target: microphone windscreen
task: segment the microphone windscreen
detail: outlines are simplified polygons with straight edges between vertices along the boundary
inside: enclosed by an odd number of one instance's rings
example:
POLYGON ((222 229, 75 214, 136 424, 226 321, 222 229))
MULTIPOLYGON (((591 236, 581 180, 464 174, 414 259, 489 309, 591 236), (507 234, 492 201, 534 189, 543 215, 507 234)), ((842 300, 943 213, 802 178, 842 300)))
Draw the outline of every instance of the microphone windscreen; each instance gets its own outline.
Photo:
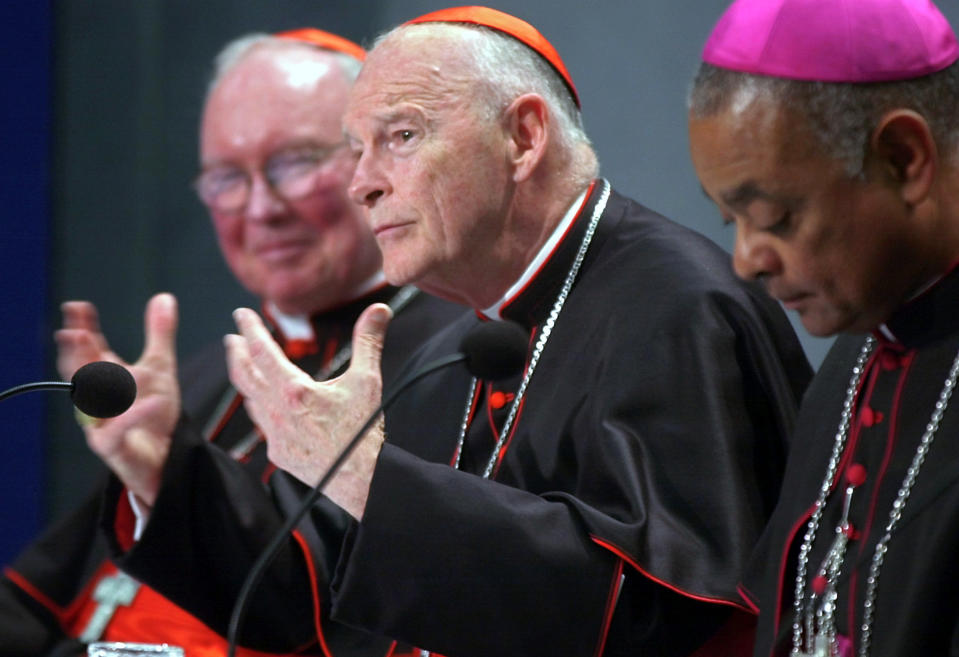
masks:
POLYGON ((135 399, 137 390, 135 381, 131 373, 122 366, 107 361, 95 361, 87 364, 78 369, 71 380, 72 388, 70 392, 74 404, 80 411, 92 417, 101 418, 115 417, 128 409, 135 399))
POLYGON ((493 381, 507 378, 522 371, 526 361, 528 334, 520 325, 509 321, 492 321, 480 323, 464 336, 460 345, 460 351, 465 355, 465 364, 470 373, 481 379, 493 381))

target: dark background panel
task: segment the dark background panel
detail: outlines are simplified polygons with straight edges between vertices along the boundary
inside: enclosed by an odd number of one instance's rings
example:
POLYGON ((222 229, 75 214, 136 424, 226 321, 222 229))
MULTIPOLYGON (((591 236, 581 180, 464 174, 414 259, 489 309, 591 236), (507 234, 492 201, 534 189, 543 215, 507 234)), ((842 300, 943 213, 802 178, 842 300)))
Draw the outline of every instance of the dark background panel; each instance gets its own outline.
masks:
MULTIPOLYGON (((10 3, 0 6, 0 86, 3 96, 0 111, 0 259, 0 391, 44 377, 46 370, 44 359, 50 339, 45 319, 48 278, 50 227, 49 193, 51 5, 38 1, 21 8, 10 3)), ((45 409, 49 406, 45 393, 35 392, 6 400, 0 406, 0 565, 10 558, 19 545, 37 531, 43 521, 45 409)))
MULTIPOLYGON (((0 192, 6 211, 3 236, 5 336, 14 349, 3 354, 9 385, 54 374, 50 335, 59 322, 57 305, 67 298, 94 300, 111 343, 124 358, 135 359, 142 348, 142 310, 151 293, 169 290, 179 297, 182 319, 177 349, 184 356, 232 329, 230 310, 254 302, 235 283, 220 258, 209 221, 189 186, 197 168, 197 127, 211 59, 227 40, 251 31, 274 31, 312 24, 368 44, 378 32, 406 19, 450 4, 433 0, 272 0, 58 0, 50 8, 42 3, 7 3, 1 12, 17 13, 2 32, 17 32, 16 20, 29 21, 35 40, 3 41, 5 106, 4 136, 10 145, 33 130, 36 139, 13 154, 5 147, 0 192), (45 155, 52 152, 49 182, 45 155), (28 77, 10 74, 30 70, 28 77)), ((490 5, 531 21, 560 51, 581 93, 586 126, 599 152, 603 173, 619 190, 705 234, 729 250, 733 235, 703 196, 688 158, 684 97, 706 35, 726 5, 726 0, 491 0, 490 5)), ((2 456, 0 479, 13 482, 0 499, 2 528, 27 527, 8 541, 0 534, 0 560, 38 524, 69 509, 88 486, 99 466, 84 445, 67 400, 51 396, 23 414, 23 424, 11 431, 19 442, 2 456), (19 513, 27 496, 34 496, 33 512, 19 513), (45 411, 45 428, 37 426, 45 411)), ((811 359, 818 364, 831 341, 812 339, 799 330, 811 359)), ((959 5, 941 3, 952 24, 959 24, 959 5)))

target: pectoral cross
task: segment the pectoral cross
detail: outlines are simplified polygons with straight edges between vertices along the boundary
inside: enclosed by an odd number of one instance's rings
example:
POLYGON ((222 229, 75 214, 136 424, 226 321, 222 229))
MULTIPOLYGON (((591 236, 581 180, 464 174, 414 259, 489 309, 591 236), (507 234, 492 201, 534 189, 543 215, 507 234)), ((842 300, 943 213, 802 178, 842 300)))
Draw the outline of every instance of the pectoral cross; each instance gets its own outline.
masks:
POLYGON ((114 575, 99 580, 92 597, 98 604, 79 639, 85 643, 94 642, 101 638, 106 628, 119 606, 130 606, 140 586, 139 582, 123 572, 118 572, 114 575))
POLYGON ((813 645, 810 651, 805 651, 797 653, 798 657, 831 657, 835 654, 827 637, 817 634, 813 640, 813 645))

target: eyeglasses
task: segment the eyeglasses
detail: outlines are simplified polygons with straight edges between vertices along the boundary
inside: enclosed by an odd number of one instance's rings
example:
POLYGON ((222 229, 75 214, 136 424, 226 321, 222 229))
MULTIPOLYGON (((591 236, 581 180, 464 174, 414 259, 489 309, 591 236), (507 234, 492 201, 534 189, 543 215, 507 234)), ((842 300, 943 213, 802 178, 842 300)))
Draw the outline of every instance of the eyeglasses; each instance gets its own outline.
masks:
MULTIPOLYGON (((260 170, 265 180, 273 192, 284 200, 298 200, 314 190, 315 174, 336 155, 347 143, 342 142, 334 145, 318 146, 302 146, 284 149, 269 156, 260 170)), ((252 187, 251 172, 232 165, 219 165, 201 172, 194 182, 195 189, 202 201, 213 210, 227 213, 240 212, 248 203, 252 187)))

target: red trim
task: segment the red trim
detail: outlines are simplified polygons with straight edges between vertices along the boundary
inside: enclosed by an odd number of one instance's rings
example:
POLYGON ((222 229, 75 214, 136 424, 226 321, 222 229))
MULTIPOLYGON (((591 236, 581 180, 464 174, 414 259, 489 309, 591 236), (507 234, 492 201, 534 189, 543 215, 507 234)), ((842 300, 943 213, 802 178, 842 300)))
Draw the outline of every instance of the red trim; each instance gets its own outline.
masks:
POLYGON ((303 42, 324 49, 346 54, 361 62, 365 60, 366 54, 365 50, 359 45, 338 35, 313 28, 301 28, 274 33, 275 37, 303 42))
POLYGON ((859 385, 851 411, 849 434, 837 468, 835 477, 830 488, 830 495, 841 479, 843 474, 848 468, 858 445, 862 427, 862 418, 860 410, 863 405, 867 407, 882 369, 879 360, 880 348, 872 353, 864 366, 865 374, 859 385))
MULTIPOLYGON (((84 631, 98 604, 93 598, 93 594, 96 587, 104 578, 114 576, 120 571, 111 561, 104 561, 90 578, 83 589, 63 612, 60 620, 66 634, 71 637, 77 637, 84 631)), ((109 623, 104 631, 109 628, 109 623)))
MULTIPOLYGON (((190 657, 221 657, 226 654, 227 642, 204 623, 147 586, 141 585, 131 605, 118 607, 101 640, 119 642, 136 641, 148 643, 167 643, 183 646, 190 657)), ((291 657, 295 654, 300 654, 308 647, 316 645, 312 640, 308 646, 302 646, 289 653, 268 653, 241 647, 236 648, 238 657, 291 657)), ((91 600, 91 614, 97 604, 91 600)))
POLYGON ((309 574, 309 579, 313 600, 314 624, 318 641, 323 653, 327 657, 332 657, 326 642, 322 626, 321 613, 321 599, 317 582, 316 570, 312 555, 307 542, 298 530, 293 530, 292 535, 299 545, 305 561, 309 574))
POLYGON ((118 498, 116 511, 114 519, 114 531, 117 542, 121 549, 125 552, 131 550, 136 541, 134 537, 136 525, 136 515, 129 500, 129 490, 123 487, 118 498))
POLYGON ((54 601, 33 585, 32 583, 19 573, 9 568, 5 568, 3 572, 5 576, 32 598, 53 614, 62 624, 65 614, 65 610, 54 601))
POLYGON ((562 236, 557 242, 553 249, 529 279, 523 287, 510 298, 503 301, 499 310, 500 317, 504 316, 506 310, 518 297, 522 296, 530 284, 539 276, 542 271, 549 263, 551 259, 559 248, 565 241, 568 235, 576 224, 582 211, 589 201, 591 197, 596 184, 595 180, 590 183, 580 207, 577 210, 573 221, 570 222, 562 236))
POLYGON ((761 612, 756 598, 743 584, 737 585, 737 590, 752 613, 757 615, 761 612))
MULTIPOLYGON (((873 351, 864 366, 867 375, 862 378, 855 393, 850 422, 850 434, 839 462, 830 490, 831 494, 847 464, 850 459, 859 435, 859 421, 858 412, 863 386, 866 382, 868 376, 870 391, 875 379, 874 373, 882 366, 877 362, 879 349, 873 351)), ((782 548, 778 581, 778 588, 774 613, 773 636, 778 636, 783 608, 782 604, 786 565, 790 550, 795 541, 800 528, 809 520, 815 508, 815 501, 794 524, 785 541, 782 548)), ((769 654, 773 656, 772 647, 769 654)))
MULTIPOLYGON (((886 447, 880 467, 875 479, 866 517, 861 534, 862 538, 858 550, 859 557, 863 554, 875 519, 879 494, 882 482, 886 475, 895 449, 899 411, 901 406, 904 388, 909 371, 914 361, 916 351, 913 350, 902 357, 901 367, 899 377, 891 404, 886 447)), ((858 586, 858 572, 854 569, 850 576, 847 610, 847 628, 853 628, 857 627, 855 619, 856 593, 858 586)), ((850 640, 855 652, 855 632, 850 632, 850 640)))
MULTIPOLYGON (((870 503, 866 521, 863 526, 862 535, 864 539, 868 536, 875 518, 876 503, 881 483, 886 474, 894 450, 899 411, 907 376, 915 356, 915 350, 904 356, 902 367, 892 402, 889 423, 888 439, 884 456, 873 489, 872 499, 870 503)), ((860 555, 865 547, 866 540, 862 540, 859 548, 860 555)))
MULTIPOLYGON (((525 394, 521 400, 512 424, 509 435, 501 448, 490 477, 495 480, 495 478, 515 435, 520 422, 523 410, 525 407, 526 397, 525 394)), ((530 366, 531 348, 535 342, 538 331, 538 327, 533 327, 529 340, 527 350, 528 354, 524 371, 524 377, 530 366)), ((497 434, 494 426, 494 435, 497 434)))
MULTIPOLYGON (((261 474, 261 479, 262 483, 267 484, 272 476, 278 469, 276 465, 268 461, 264 468, 263 472, 261 474)), ((258 446, 261 443, 257 443, 258 446)))
POLYGON ((41 591, 21 574, 9 568, 4 570, 4 574, 27 594, 53 614, 67 635, 72 637, 77 636, 82 632, 97 605, 92 599, 92 591, 103 577, 110 576, 117 572, 116 566, 105 560, 73 600, 65 607, 61 606, 41 591))
POLYGON ((269 309, 268 304, 264 303, 261 306, 261 312, 273 329, 275 334, 274 339, 288 358, 294 360, 319 352, 319 347, 315 330, 313 327, 310 317, 306 318, 310 326, 312 337, 308 339, 293 339, 288 337, 283 331, 279 323, 269 309))
POLYGON ((624 559, 618 559, 614 571, 607 602, 605 608, 599 641, 594 652, 594 657, 600 657, 603 653, 608 636, 610 626, 622 586, 623 568, 624 559))
POLYGON ((280 345, 287 358, 291 360, 298 360, 313 354, 318 353, 319 347, 315 339, 284 339, 280 345))
POLYGON ((747 613, 751 613, 749 607, 736 601, 700 595, 686 591, 673 584, 653 575, 643 568, 622 549, 608 541, 591 534, 590 539, 600 546, 612 552, 631 566, 638 572, 648 579, 682 596, 702 602, 723 605, 738 609, 747 613))
POLYGON ((335 355, 339 345, 339 341, 331 338, 326 341, 324 353, 322 359, 323 367, 327 367, 335 355))

